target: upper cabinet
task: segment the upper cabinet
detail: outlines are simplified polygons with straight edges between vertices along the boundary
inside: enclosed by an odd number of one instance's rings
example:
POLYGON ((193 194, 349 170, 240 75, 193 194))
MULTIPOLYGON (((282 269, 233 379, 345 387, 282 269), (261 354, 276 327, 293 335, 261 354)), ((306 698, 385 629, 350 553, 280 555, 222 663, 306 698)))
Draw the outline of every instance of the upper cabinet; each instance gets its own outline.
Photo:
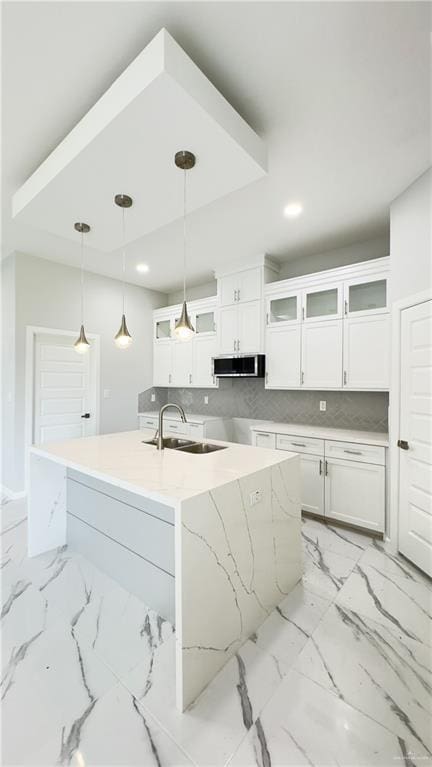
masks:
POLYGON ((173 324, 173 320, 170 313, 167 317, 162 317, 154 321, 154 339, 156 342, 163 341, 170 341, 172 336, 173 324))
POLYGON ((281 326, 299 322, 301 317, 301 292, 295 292, 291 294, 285 293, 268 298, 266 302, 266 324, 269 326, 281 326))
POLYGON ((221 277, 219 281, 219 289, 221 306, 226 306, 260 299, 262 295, 262 288, 263 280, 261 267, 257 267, 221 277))
POLYGON ((355 316, 357 317, 371 314, 384 313, 389 312, 388 282, 388 278, 386 274, 376 275, 373 279, 367 277, 349 280, 344 285, 344 314, 347 316, 355 316))
POLYGON ((262 301, 252 301, 244 304, 224 307, 220 308, 220 354, 241 354, 258 353, 262 352, 262 301))
POLYGON ((343 284, 325 286, 314 286, 303 291, 302 320, 306 322, 324 320, 337 319, 342 317, 342 308, 343 284))

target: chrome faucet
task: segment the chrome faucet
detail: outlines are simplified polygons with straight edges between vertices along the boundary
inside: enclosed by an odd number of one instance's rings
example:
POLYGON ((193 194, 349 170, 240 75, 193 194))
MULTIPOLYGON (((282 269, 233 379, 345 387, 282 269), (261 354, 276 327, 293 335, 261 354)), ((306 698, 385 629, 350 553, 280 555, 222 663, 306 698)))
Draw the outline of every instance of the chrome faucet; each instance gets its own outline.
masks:
POLYGON ((157 442, 157 450, 164 450, 163 433, 163 418, 165 411, 169 408, 174 408, 178 410, 180 414, 182 422, 186 423, 187 419, 184 411, 182 407, 176 404, 172 403, 168 403, 160 408, 159 415, 158 431, 157 442))

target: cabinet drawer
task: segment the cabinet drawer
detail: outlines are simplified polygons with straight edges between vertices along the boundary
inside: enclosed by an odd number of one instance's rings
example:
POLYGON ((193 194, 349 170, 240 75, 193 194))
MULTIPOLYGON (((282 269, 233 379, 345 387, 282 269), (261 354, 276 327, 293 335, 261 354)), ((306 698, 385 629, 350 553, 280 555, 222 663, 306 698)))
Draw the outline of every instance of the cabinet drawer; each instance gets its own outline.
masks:
POLYGON ((203 424, 193 423, 189 423, 189 435, 191 439, 200 439, 204 437, 204 426, 203 424))
POLYGON ((325 440, 325 454, 326 458, 336 458, 354 461, 379 465, 385 465, 385 449, 384 447, 353 443, 325 440))
POLYGON ((150 428, 154 428, 155 430, 158 426, 158 421, 157 417, 140 416, 139 420, 141 429, 150 428))
POLYGON ((294 435, 277 435, 276 445, 278 449, 285 450, 289 450, 294 452, 311 454, 320 456, 324 456, 324 440, 316 438, 306 438, 294 435))
POLYGON ((254 446, 259 447, 263 447, 271 449, 276 449, 276 434, 267 432, 260 432, 256 431, 258 432, 254 432, 253 441, 254 446))
POLYGON ((164 420, 164 434, 165 436, 171 433, 175 435, 179 434, 184 435, 189 435, 189 424, 183 422, 179 420, 170 420, 166 419, 168 420, 164 420))

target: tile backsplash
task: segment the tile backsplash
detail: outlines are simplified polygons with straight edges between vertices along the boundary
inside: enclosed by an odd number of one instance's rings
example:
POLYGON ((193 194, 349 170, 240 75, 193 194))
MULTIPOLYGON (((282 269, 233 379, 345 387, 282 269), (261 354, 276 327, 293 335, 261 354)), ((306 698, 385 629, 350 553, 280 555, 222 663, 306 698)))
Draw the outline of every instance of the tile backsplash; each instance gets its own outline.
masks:
POLYGON ((152 388, 139 394, 138 403, 140 411, 158 410, 161 405, 169 401, 183 406, 186 412, 232 417, 269 420, 281 422, 301 423, 339 428, 348 428, 384 432, 388 431, 388 394, 383 392, 297 391, 285 391, 265 390, 263 379, 252 379, 244 380, 221 380, 218 389, 166 388, 152 388), (320 400, 326 400, 327 410, 323 413, 319 409, 320 400), (151 403, 151 394, 155 394, 156 401, 151 403), (204 404, 204 396, 208 397, 208 405, 204 404))

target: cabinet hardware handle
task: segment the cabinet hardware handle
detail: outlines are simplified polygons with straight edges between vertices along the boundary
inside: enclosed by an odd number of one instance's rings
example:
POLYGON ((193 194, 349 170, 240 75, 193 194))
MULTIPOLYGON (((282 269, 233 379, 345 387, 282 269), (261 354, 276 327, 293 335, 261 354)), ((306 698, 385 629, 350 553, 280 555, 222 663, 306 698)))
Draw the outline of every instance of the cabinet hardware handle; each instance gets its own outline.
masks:
POLYGON ((349 454, 358 455, 362 455, 362 451, 346 449, 344 449, 344 452, 349 454))
POLYGON ((268 383, 268 371, 266 371, 265 376, 265 382, 268 383))
POLYGON ((237 343, 237 351, 240 351, 240 341, 238 338, 237 343))
POLYGON ((168 428, 171 429, 178 429, 178 426, 174 424, 170 424, 172 425, 168 428))
POLYGON ((169 383, 171 383, 172 377, 170 373, 168 379, 169 377, 169 383))
POLYGON ((346 316, 348 313, 348 303, 346 299, 344 302, 344 312, 346 316))
POLYGON ((320 459, 319 462, 319 475, 322 475, 322 459, 320 459))
POLYGON ((344 385, 347 385, 347 373, 348 372, 344 371, 343 378, 344 385))
POLYGON ((306 444, 303 443, 291 442, 292 445, 300 447, 306 447, 306 444))
POLYGON ((302 370, 301 377, 301 384, 304 384, 304 373, 302 370))
POLYGON ((302 311, 302 318, 304 321, 305 317, 305 310, 303 306, 302 311))
POLYGON ((329 461, 325 460, 325 476, 328 476, 328 462, 329 461))
POLYGON ((189 374, 189 382, 191 385, 192 381, 192 374, 189 374))
POLYGON ((234 339, 233 344, 234 351, 236 351, 236 339, 234 339))
POLYGON ((215 384, 215 375, 212 376, 213 380, 213 384, 215 384))
POLYGON ((409 445, 407 441, 399 439, 397 442, 397 446, 402 449, 405 450, 409 450, 409 445))
POLYGON ((237 294, 237 301, 240 301, 240 289, 238 289, 237 294))
POLYGON ((269 313, 266 313, 266 323, 268 326, 269 322, 269 313))
POLYGON ((237 300, 237 290, 234 290, 234 302, 238 301, 237 300))
POLYGON ((257 432, 257 436, 261 436, 267 438, 271 437, 271 435, 267 433, 259 432, 257 432))

